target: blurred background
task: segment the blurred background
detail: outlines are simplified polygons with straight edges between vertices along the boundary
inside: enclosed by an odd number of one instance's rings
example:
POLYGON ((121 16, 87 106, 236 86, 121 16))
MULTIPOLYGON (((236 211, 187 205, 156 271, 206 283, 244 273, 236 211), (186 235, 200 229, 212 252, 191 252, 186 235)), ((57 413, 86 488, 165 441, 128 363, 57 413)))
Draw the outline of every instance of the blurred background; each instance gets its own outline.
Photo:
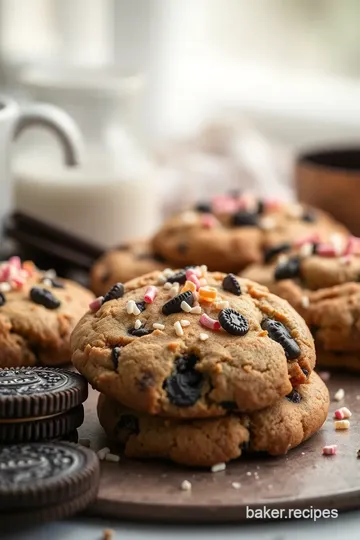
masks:
POLYGON ((292 174, 295 155, 304 150, 358 142, 360 137, 360 34, 358 30, 360 3, 356 0, 81 0, 0 0, 0 91, 24 103, 35 100, 51 103, 65 109, 79 125, 85 139, 86 153, 83 167, 71 172, 61 165, 58 147, 47 133, 26 133, 16 145, 12 162, 14 208, 77 234, 106 248, 122 241, 151 234, 164 216, 202 197, 231 188, 251 189, 265 196, 294 197, 292 174), (129 226, 130 211, 141 217, 141 224, 129 226), (93 215, 99 216, 95 228, 93 215))

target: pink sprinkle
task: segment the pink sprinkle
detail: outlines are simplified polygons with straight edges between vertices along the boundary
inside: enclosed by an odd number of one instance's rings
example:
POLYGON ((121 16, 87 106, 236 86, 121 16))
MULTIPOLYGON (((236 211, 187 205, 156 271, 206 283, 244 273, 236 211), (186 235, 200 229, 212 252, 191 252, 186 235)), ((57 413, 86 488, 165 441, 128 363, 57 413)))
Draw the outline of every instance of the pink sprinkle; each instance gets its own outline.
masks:
POLYGON ((101 296, 93 300, 89 305, 89 309, 94 312, 98 311, 102 305, 103 303, 104 298, 105 297, 101 296))
POLYGON ((283 205, 282 201, 274 199, 269 199, 265 201, 265 206, 266 210, 271 211, 275 211, 281 209, 283 205))
POLYGON ((359 254, 360 254, 360 238, 354 236, 350 236, 347 242, 347 244, 345 248, 344 255, 359 254))
POLYGON ((336 256, 336 252, 333 245, 332 244, 328 244, 324 243, 323 244, 319 244, 316 249, 316 253, 321 256, 328 257, 334 257, 336 256))
POLYGON ((191 274, 195 274, 196 276, 200 278, 202 275, 202 273, 199 267, 195 267, 187 269, 186 273, 186 277, 191 274))
POLYGON ((342 409, 339 409, 334 412, 334 417, 339 420, 341 420, 345 418, 344 411, 343 413, 342 409))
POLYGON ((25 282, 25 278, 20 276, 14 276, 11 281, 17 288, 21 288, 24 284, 25 282))
POLYGON ((320 239, 319 234, 317 233, 313 233, 313 234, 306 236, 303 237, 298 240, 294 242, 295 247, 300 247, 306 244, 311 243, 318 243, 320 239))
POLYGON ((237 210, 238 206, 238 204, 235 198, 229 196, 219 195, 212 199, 212 207, 214 212, 219 213, 233 213, 237 210))
POLYGON ((323 455, 336 455, 337 451, 337 445, 327 445, 323 447, 322 452, 323 455))
POLYGON ((22 269, 21 268, 21 261, 20 257, 16 256, 11 256, 9 260, 9 264, 14 267, 18 270, 22 269))
POLYGON ((197 290, 199 289, 201 285, 200 281, 196 275, 195 274, 191 274, 188 276, 186 276, 187 280, 195 284, 197 290))
POLYGON ((218 225, 219 221, 216 218, 216 217, 211 214, 203 214, 201 217, 201 224, 204 228, 211 229, 218 225))
POLYGON ((158 291, 157 287, 153 286, 148 286, 145 292, 144 299, 145 302, 148 303, 152 303, 154 300, 158 292, 158 291))
POLYGON ((220 329, 222 327, 221 326, 218 320, 213 319, 210 317, 205 313, 203 313, 200 319, 200 324, 205 327, 215 331, 220 329))

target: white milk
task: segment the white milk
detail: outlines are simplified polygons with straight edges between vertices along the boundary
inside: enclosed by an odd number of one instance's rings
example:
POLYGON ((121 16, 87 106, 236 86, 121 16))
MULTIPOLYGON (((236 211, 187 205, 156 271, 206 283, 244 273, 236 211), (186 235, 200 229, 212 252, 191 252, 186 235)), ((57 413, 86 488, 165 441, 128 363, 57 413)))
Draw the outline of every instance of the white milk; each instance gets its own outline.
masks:
POLYGON ((151 235, 159 225, 161 205, 157 188, 157 174, 152 164, 136 152, 121 152, 121 159, 118 164, 110 160, 108 155, 92 150, 87 160, 81 168, 65 168, 59 160, 39 150, 17 158, 14 168, 15 209, 79 236, 101 247, 108 248, 130 240, 151 235))

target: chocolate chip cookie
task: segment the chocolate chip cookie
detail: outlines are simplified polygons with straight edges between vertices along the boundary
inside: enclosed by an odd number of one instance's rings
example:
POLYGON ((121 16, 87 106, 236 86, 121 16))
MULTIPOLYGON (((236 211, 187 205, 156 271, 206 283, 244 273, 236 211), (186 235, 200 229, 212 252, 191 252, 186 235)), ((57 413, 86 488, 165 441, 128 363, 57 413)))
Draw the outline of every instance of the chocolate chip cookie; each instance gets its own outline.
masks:
POLYGON ((159 458, 168 459, 183 465, 208 467, 221 462, 227 462, 240 456, 244 450, 253 452, 260 451, 275 455, 280 455, 295 447, 319 430, 326 419, 329 406, 329 395, 325 385, 313 371, 309 378, 309 384, 301 385, 297 390, 293 390, 289 396, 278 401, 275 405, 248 415, 239 415, 232 413, 227 416, 213 419, 191 420, 167 419, 136 412, 123 406, 118 402, 102 394, 99 398, 98 407, 99 420, 109 438, 118 444, 123 449, 126 456, 132 458, 159 458))
POLYGON ((91 270, 90 277, 91 289, 98 295, 105 294, 114 283, 119 282, 125 282, 142 275, 157 270, 163 270, 168 266, 162 258, 151 251, 149 243, 144 241, 140 241, 119 247, 106 253, 98 259, 91 270))
POLYGON ((232 409, 244 411, 258 410, 272 404, 291 391, 291 386, 304 383, 316 362, 312 336, 304 322, 287 302, 273 295, 265 288, 248 280, 237 278, 232 274, 208 273, 206 267, 193 267, 185 269, 151 273, 126 283, 116 285, 93 305, 93 312, 88 312, 79 322, 72 335, 73 363, 95 388, 135 410, 172 417, 203 417, 220 416, 232 409))
POLYGON ((193 210, 182 213, 168 220, 154 237, 152 243, 153 250, 174 265, 205 264, 212 270, 219 270, 227 272, 237 272, 251 264, 262 262, 264 254, 271 247, 286 243, 292 243, 298 238, 316 232, 324 242, 333 233, 348 234, 347 230, 322 211, 304 207, 298 204, 287 204, 271 201, 263 201, 235 195, 217 197, 210 203, 200 204, 193 210))
POLYGON ((70 362, 70 334, 75 325, 83 314, 87 311, 89 303, 93 298, 92 293, 74 282, 57 278, 53 274, 39 271, 29 261, 22 264, 19 258, 15 257, 0 264, 0 367, 11 367, 41 365, 54 366, 70 362))

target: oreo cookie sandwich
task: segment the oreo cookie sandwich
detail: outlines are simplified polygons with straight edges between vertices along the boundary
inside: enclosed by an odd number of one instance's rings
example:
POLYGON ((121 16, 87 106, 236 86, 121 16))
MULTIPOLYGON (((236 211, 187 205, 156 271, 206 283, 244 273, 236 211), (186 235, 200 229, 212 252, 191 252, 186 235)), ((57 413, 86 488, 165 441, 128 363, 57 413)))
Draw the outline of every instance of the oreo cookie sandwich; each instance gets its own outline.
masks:
POLYGON ((78 427, 83 423, 84 415, 83 402, 87 399, 88 391, 88 386, 85 378, 78 374, 70 371, 57 368, 38 367, 24 368, 6 368, 0 369, 0 444, 25 443, 32 441, 43 441, 68 438, 72 440, 77 440, 75 434, 78 427))

